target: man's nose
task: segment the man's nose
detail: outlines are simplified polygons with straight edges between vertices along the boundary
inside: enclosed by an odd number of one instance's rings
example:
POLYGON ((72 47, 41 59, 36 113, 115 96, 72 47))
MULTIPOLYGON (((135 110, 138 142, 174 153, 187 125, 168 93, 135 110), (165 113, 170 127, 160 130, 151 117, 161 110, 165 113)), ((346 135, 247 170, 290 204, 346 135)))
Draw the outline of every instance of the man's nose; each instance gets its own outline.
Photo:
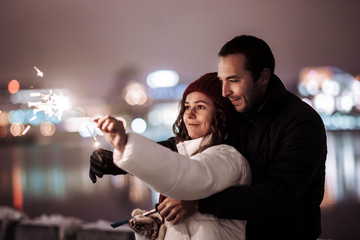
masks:
POLYGON ((231 93, 228 83, 225 82, 227 81, 223 81, 222 86, 222 96, 224 97, 228 97, 230 94, 231 93))

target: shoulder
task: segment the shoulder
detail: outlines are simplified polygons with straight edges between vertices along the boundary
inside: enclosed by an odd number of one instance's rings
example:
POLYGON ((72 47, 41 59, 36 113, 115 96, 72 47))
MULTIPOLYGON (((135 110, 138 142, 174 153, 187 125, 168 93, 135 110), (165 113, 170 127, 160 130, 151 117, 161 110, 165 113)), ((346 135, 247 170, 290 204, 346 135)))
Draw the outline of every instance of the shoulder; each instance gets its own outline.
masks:
POLYGON ((285 105, 282 112, 280 114, 282 119, 286 120, 286 119, 294 124, 313 124, 317 125, 322 128, 323 128, 323 123, 321 118, 319 114, 312 107, 302 100, 298 98, 298 97, 291 93, 289 93, 290 95, 289 100, 285 105))

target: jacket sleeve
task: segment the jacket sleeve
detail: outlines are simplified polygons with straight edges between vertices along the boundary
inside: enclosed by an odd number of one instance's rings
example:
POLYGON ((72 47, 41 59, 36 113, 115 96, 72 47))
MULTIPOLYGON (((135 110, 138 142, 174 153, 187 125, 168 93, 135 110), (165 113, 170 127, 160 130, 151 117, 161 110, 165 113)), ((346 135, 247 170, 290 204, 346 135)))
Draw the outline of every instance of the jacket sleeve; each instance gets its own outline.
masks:
MULTIPOLYGON (((291 209, 302 209, 304 204, 308 204, 307 209, 311 208, 315 211, 320 204, 323 197, 324 189, 325 162, 327 150, 326 149, 326 136, 323 124, 319 118, 314 117, 314 114, 306 114, 309 116, 303 116, 292 119, 277 133, 282 137, 277 137, 278 141, 272 157, 266 160, 269 165, 266 178, 256 182, 249 186, 232 187, 210 197, 199 201, 199 211, 202 213, 210 213, 222 218, 242 219, 247 220, 264 218, 287 212, 291 209)), ((252 161, 266 161, 263 159, 252 159, 252 161)), ((275 144, 271 142, 268 144, 275 144)))
POLYGON ((190 158, 172 151, 138 134, 129 133, 128 140, 123 154, 121 155, 116 149, 114 152, 114 163, 119 167, 142 180, 151 188, 155 191, 159 192, 168 197, 185 200, 193 200, 207 197, 226 188, 240 183, 249 184, 250 180, 250 169, 244 157, 234 148, 227 145, 219 145, 211 147, 200 153, 195 155, 190 158))

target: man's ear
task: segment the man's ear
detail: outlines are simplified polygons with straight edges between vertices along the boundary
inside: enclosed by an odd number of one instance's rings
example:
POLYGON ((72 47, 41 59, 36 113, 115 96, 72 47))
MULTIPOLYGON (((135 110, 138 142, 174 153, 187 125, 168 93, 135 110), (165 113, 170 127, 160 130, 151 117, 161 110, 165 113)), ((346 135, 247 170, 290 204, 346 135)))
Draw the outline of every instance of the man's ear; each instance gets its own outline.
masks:
POLYGON ((271 75, 270 69, 266 68, 265 67, 261 73, 260 78, 260 79, 263 84, 268 85, 269 81, 270 81, 271 75))

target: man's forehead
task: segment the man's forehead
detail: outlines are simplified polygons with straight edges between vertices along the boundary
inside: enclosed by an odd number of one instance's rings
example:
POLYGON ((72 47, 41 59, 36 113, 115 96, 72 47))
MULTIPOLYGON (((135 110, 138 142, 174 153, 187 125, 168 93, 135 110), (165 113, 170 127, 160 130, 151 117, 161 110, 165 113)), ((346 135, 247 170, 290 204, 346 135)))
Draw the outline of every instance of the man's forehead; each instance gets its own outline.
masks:
POLYGON ((226 78, 230 76, 231 75, 237 75, 243 68, 244 70, 243 63, 242 65, 241 61, 238 61, 235 59, 230 60, 222 59, 224 60, 219 60, 218 69, 218 77, 221 78, 226 78))
POLYGON ((244 65, 244 64, 246 61, 246 56, 243 54, 229 54, 231 55, 221 56, 218 59, 218 65, 223 64, 244 65))

